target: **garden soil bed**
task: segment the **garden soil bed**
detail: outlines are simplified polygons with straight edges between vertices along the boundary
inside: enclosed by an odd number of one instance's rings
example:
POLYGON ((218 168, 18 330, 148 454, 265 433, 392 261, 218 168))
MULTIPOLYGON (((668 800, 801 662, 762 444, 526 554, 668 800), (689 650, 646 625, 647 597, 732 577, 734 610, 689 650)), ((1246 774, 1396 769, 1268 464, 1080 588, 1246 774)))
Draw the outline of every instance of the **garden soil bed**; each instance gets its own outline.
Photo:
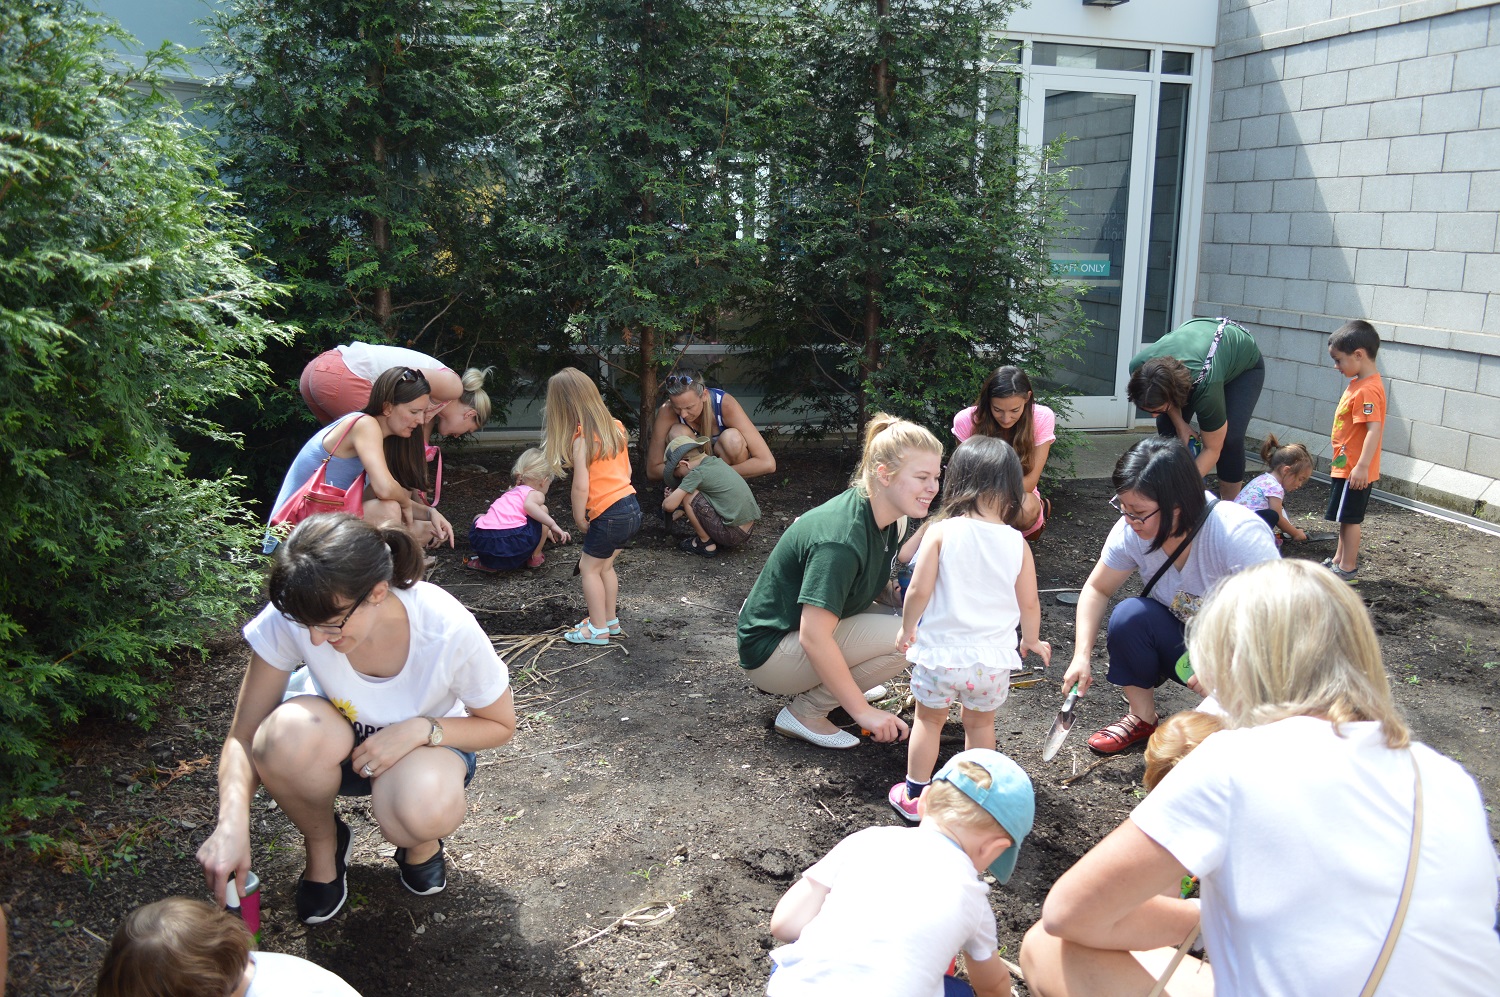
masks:
MULTIPOLYGON (((884 793, 904 772, 904 747, 869 744, 833 753, 775 736, 770 725, 782 702, 754 691, 736 665, 733 616, 775 540, 792 518, 840 490, 856 457, 852 448, 783 451, 777 474, 754 483, 765 516, 745 550, 710 560, 679 552, 652 515, 632 547, 620 555, 622 648, 553 647, 537 660, 512 662, 521 724, 512 745, 482 754, 467 819, 449 841, 449 890, 427 899, 403 891, 363 799, 338 803, 355 832, 350 904, 334 922, 309 930, 292 916, 292 893, 303 863, 298 833, 262 794, 252 812, 256 869, 264 882, 264 948, 301 955, 339 973, 365 995, 763 994, 772 906, 801 871, 845 835, 868 825, 894 823, 884 793), (616 920, 644 908, 633 927, 616 920)), ((61 844, 36 859, 20 851, 0 857, 0 898, 10 915, 12 993, 27 995, 93 993, 93 977, 117 919, 134 906, 172 894, 203 895, 203 881, 192 856, 216 816, 213 764, 231 714, 246 651, 232 633, 203 661, 181 667, 175 697, 149 734, 125 725, 90 723, 70 743, 69 789, 80 806, 48 829, 61 844)), ((1495 730, 1500 724, 1500 539, 1377 502, 1368 521, 1360 593, 1374 613, 1397 696, 1419 738, 1464 763, 1492 802, 1500 792, 1495 730)), ((1044 595, 1044 634, 1056 650, 1047 683, 1015 691, 998 716, 998 743, 1033 775, 1039 814, 1011 885, 992 893, 1003 953, 1011 958, 1057 875, 1127 815, 1140 796, 1141 754, 1114 759, 1066 784, 1095 761, 1083 744, 1087 733, 1122 712, 1121 700, 1101 681, 1081 705, 1077 729, 1057 760, 1043 765, 1039 746, 1061 699, 1056 685, 1072 647, 1073 608, 1044 595)), ((431 578, 465 601, 492 635, 537 634, 580 619, 584 607, 574 571, 577 542, 551 552, 540 570, 491 578, 462 570, 462 549, 441 552, 431 578)), ((1043 590, 1080 586, 1113 519, 1104 480, 1056 481, 1051 493, 1056 512, 1034 549, 1043 590)), ((513 453, 466 454, 450 467, 443 508, 455 523, 466 523, 503 489, 513 453)), ((1294 516, 1314 516, 1323 492, 1316 483, 1288 500, 1294 516)), ((1175 687, 1163 697, 1166 711, 1189 707, 1191 695, 1175 687)), ((891 868, 892 913, 898 917, 903 870, 891 868)), ((552 489, 552 509, 566 519, 566 483, 552 489)), ((1333 551, 1326 542, 1287 553, 1320 559, 1333 551)), ((945 754, 962 738, 955 720, 945 754)))

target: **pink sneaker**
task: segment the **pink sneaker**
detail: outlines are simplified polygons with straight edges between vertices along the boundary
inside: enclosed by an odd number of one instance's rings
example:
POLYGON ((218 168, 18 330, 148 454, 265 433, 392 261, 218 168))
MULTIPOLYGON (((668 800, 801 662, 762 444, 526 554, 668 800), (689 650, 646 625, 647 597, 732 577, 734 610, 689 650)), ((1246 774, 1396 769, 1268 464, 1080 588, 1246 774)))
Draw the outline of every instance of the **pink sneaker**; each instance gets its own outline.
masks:
POLYGON ((536 553, 529 558, 527 565, 530 568, 539 568, 545 561, 545 556, 540 553, 536 553))
POLYGON ((920 815, 918 809, 918 802, 907 797, 905 780, 891 787, 888 796, 888 801, 897 814, 905 821, 910 824, 916 824, 920 822, 920 815))

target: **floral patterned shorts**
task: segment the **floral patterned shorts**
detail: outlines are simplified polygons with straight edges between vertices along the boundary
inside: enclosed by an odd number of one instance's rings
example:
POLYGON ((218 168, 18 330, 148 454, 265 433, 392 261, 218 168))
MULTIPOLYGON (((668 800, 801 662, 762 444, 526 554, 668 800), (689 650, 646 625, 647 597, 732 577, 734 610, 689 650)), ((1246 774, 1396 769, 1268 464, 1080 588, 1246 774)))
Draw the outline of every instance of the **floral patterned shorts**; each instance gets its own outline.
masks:
POLYGON ((983 663, 957 667, 930 667, 915 663, 911 669, 910 686, 915 699, 922 705, 931 709, 949 709, 956 700, 966 709, 978 712, 993 712, 1007 699, 1011 669, 983 663))

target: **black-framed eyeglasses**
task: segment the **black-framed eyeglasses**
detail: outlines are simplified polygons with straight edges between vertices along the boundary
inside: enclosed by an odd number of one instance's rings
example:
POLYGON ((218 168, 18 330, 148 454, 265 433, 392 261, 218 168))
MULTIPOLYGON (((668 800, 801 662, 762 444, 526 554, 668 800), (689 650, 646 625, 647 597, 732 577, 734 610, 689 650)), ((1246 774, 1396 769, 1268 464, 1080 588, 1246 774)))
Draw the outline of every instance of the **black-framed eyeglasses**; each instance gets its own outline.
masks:
POLYGON ((1109 499, 1109 505, 1129 522, 1143 525, 1161 511, 1160 507, 1144 516, 1137 516, 1123 509, 1118 493, 1109 499))
POLYGON ((309 625, 287 614, 283 613, 284 618, 298 626, 319 632, 324 635, 336 638, 340 636, 344 627, 371 593, 373 589, 365 593, 357 599, 342 619, 336 625, 323 624, 309 625))

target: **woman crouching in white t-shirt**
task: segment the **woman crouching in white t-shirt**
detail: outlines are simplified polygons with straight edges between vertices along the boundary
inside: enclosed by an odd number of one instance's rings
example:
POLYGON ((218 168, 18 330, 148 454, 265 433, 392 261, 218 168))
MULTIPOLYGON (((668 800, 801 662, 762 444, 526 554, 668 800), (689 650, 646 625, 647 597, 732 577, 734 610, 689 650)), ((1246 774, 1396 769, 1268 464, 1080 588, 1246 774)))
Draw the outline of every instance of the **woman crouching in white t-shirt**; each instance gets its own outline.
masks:
POLYGON ((312 925, 333 918, 347 898, 346 868, 351 852, 351 832, 333 810, 338 795, 369 795, 382 836, 397 847, 395 857, 403 886, 420 896, 440 892, 446 884, 441 838, 456 829, 466 812, 464 789, 475 772, 475 752, 509 742, 516 722, 507 669, 473 615, 442 588, 420 581, 424 556, 410 534, 398 528, 377 528, 344 513, 309 517, 277 550, 268 583, 271 603, 243 629, 253 653, 219 765, 220 806, 217 827, 197 853, 214 894, 221 902, 229 875, 242 884, 250 865, 249 803, 261 784, 304 835, 307 863, 295 897, 299 920, 312 925))
POLYGON ((1223 582, 1190 627, 1191 653, 1198 677, 1226 711, 1230 729, 1214 734, 1178 764, 1119 828, 1080 859, 1053 887, 1020 955, 1032 995, 1147 994, 1162 963, 1157 947, 1178 945, 1191 932, 1200 912, 1173 889, 1185 873, 1200 877, 1203 938, 1212 961, 1212 983, 1191 958, 1176 970, 1169 993, 1313 995, 1356 994, 1373 978, 1381 994, 1493 995, 1500 992, 1500 939, 1494 931, 1497 861, 1478 787, 1463 767, 1416 742, 1394 707, 1374 628, 1359 598, 1329 571, 1305 560, 1260 563, 1223 582), (1409 906, 1399 927, 1394 927, 1413 847, 1414 825, 1421 829, 1409 906), (1396 944, 1382 975, 1374 970, 1388 940, 1396 944))

